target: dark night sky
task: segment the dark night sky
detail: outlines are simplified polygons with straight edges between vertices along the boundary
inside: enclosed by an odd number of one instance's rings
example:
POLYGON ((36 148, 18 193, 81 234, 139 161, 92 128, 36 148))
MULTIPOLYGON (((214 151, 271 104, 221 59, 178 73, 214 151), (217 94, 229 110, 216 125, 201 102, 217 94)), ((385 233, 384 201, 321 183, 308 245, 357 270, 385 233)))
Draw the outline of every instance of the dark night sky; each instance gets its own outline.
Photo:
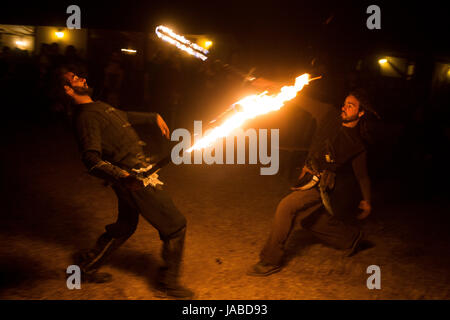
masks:
POLYGON ((117 29, 133 31, 148 31, 153 29, 156 24, 162 23, 175 25, 186 33, 231 33, 239 42, 256 44, 267 48, 268 39, 274 40, 271 48, 276 49, 292 46, 292 42, 305 41, 335 41, 345 46, 356 42, 361 46, 370 45, 375 42, 409 50, 430 50, 436 52, 448 51, 445 41, 446 35, 450 29, 443 2, 357 1, 299 1, 122 1, 118 2, 94 1, 87 2, 71 1, 52 2, 36 1, 25 4, 18 1, 10 3, 0 14, 0 23, 52 25, 64 25, 68 15, 64 12, 69 4, 78 4, 82 12, 82 27, 117 29), (382 17, 382 30, 370 31, 364 26, 367 18, 366 9, 369 4, 380 5, 382 17), (329 24, 323 24, 332 14, 333 17, 329 24))

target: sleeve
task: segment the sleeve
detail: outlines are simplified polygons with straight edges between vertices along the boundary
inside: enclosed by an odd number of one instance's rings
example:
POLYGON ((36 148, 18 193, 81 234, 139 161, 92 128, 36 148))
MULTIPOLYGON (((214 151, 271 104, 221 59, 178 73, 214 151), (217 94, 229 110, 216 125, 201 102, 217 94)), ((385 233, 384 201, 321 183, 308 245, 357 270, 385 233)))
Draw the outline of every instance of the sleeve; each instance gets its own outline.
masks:
POLYGON ((353 159, 352 164, 353 170, 360 186, 362 194, 364 200, 368 201, 370 204, 371 198, 371 183, 370 178, 368 174, 367 163, 367 153, 365 150, 353 159))
POLYGON ((129 121, 131 125, 140 125, 145 124, 156 125, 156 119, 158 115, 158 113, 143 112, 126 112, 129 121))
POLYGON ((85 113, 87 114, 80 115, 76 124, 76 131, 80 150, 83 163, 91 174, 100 178, 113 182, 117 182, 119 178, 129 175, 126 171, 102 159, 101 134, 101 125, 100 120, 95 117, 95 114, 85 113))
POLYGON ((119 179, 128 176, 128 172, 106 161, 102 160, 100 153, 96 151, 88 151, 83 153, 82 158, 83 162, 88 169, 90 174, 97 177, 114 183, 119 181, 119 179))
POLYGON ((337 117, 338 117, 336 109, 331 105, 309 97, 305 95, 301 95, 298 100, 298 104, 299 108, 308 113, 316 120, 316 128, 314 133, 312 139, 306 159, 306 166, 314 171, 320 171, 320 165, 316 158, 316 154, 323 146, 328 134, 329 128, 334 127, 337 117))

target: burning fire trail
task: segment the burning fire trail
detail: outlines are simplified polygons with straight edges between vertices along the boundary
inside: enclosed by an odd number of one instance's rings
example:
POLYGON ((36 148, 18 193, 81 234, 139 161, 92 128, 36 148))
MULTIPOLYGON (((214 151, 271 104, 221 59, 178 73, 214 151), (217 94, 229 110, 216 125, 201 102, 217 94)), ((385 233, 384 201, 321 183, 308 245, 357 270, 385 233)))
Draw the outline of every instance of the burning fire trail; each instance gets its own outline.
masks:
POLYGON ((284 105, 284 103, 296 97, 297 93, 302 90, 305 85, 310 84, 308 83, 321 77, 311 79, 309 74, 306 73, 297 77, 293 86, 284 86, 278 94, 274 95, 267 95, 267 91, 262 92, 261 94, 247 96, 230 107, 235 109, 236 113, 231 116, 220 125, 214 128, 206 135, 194 143, 194 145, 186 151, 189 152, 207 147, 213 144, 217 139, 222 138, 230 134, 235 129, 243 125, 246 120, 254 118, 257 116, 281 109, 284 105), (235 108, 235 106, 239 106, 239 108, 235 108))
POLYGON ((170 43, 180 49, 204 61, 208 59, 207 55, 209 52, 208 50, 188 40, 182 36, 175 33, 169 28, 161 25, 156 27, 155 31, 158 37, 165 41, 170 43))
MULTIPOLYGON (((186 52, 202 60, 202 61, 206 61, 208 58, 209 51, 206 49, 186 39, 182 36, 175 33, 169 28, 162 25, 156 27, 155 32, 159 38, 175 46, 181 50, 186 52)), ((228 64, 223 64, 219 59, 215 59, 215 63, 220 62, 223 68, 235 73, 244 78, 245 81, 252 81, 256 79, 251 74, 254 69, 247 73, 243 73, 236 68, 228 64)))
MULTIPOLYGON (((235 129, 243 125, 246 120, 251 119, 255 117, 269 112, 278 110, 283 107, 285 102, 295 98, 298 92, 302 90, 304 86, 310 82, 319 78, 310 79, 310 75, 305 73, 295 79, 295 84, 292 86, 286 86, 282 87, 280 93, 273 95, 267 95, 267 91, 262 92, 261 94, 248 96, 235 103, 217 118, 220 118, 227 114, 233 109, 237 111, 220 125, 212 129, 209 133, 199 140, 195 142, 193 146, 186 151, 190 152, 207 147, 213 144, 217 139, 222 138, 228 135, 235 129)), ((155 30, 158 37, 184 51, 204 61, 208 59, 207 55, 209 51, 202 47, 173 32, 170 28, 160 25, 155 30)), ((211 123, 216 122, 214 119, 211 123)), ((254 80, 254 76, 251 80, 250 81, 254 80)))

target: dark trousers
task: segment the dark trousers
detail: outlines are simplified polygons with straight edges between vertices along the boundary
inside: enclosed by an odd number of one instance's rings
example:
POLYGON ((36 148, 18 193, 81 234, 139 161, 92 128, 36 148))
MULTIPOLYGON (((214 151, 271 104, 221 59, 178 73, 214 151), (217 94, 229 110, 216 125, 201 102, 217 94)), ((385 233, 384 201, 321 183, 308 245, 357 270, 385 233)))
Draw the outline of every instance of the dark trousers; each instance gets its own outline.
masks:
POLYGON ((344 224, 341 220, 329 214, 324 208, 321 200, 319 191, 315 188, 309 190, 293 192, 284 198, 282 200, 277 207, 270 235, 260 254, 261 261, 273 265, 281 265, 285 250, 285 244, 291 232, 295 220, 299 219, 303 228, 309 231, 319 239, 327 244, 339 249, 349 249, 359 234, 359 229, 354 226, 344 224))
POLYGON ((138 225, 139 215, 141 215, 154 227, 158 230, 161 239, 164 243, 163 250, 163 259, 173 261, 174 269, 178 272, 182 254, 186 224, 186 219, 176 207, 168 193, 160 187, 156 188, 149 186, 143 189, 136 191, 132 191, 118 185, 114 185, 113 188, 118 198, 118 217, 115 223, 105 226, 106 232, 100 236, 94 248, 87 253, 81 264, 82 269, 86 272, 95 272, 105 261, 110 255, 114 251, 124 243, 135 231, 138 225), (171 244, 177 242, 177 247, 171 244))
POLYGON ((118 238, 125 236, 131 236, 136 229, 138 222, 139 214, 141 214, 151 225, 157 229, 162 240, 170 239, 175 234, 186 226, 186 220, 174 204, 169 194, 163 189, 159 187, 155 188, 149 186, 143 189, 136 191, 131 191, 121 186, 112 186, 118 198, 118 218, 116 222, 105 227, 107 232, 111 237, 118 238))

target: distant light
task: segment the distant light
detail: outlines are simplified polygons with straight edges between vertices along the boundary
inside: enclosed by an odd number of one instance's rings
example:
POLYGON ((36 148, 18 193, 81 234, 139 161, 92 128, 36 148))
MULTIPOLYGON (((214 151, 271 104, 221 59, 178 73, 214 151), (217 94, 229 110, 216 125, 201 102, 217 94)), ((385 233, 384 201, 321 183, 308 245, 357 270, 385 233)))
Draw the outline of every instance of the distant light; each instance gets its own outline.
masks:
POLYGON ((19 40, 15 42, 16 45, 22 47, 28 46, 27 45, 27 43, 28 42, 19 40))
POLYGON ((408 64, 407 71, 407 76, 412 76, 414 74, 414 70, 415 68, 414 64, 410 64, 409 66, 408 64))
POLYGON ((204 45, 206 49, 209 49, 213 44, 213 42, 208 40, 207 42, 206 40, 204 45))
POLYGON ((122 48, 121 50, 122 52, 133 53, 133 54, 138 52, 136 51, 138 50, 130 49, 124 49, 122 48))
POLYGON ((56 32, 55 31, 55 35, 58 37, 56 38, 60 38, 60 39, 64 37, 64 32, 60 31, 56 32))
POLYGON ((382 59, 378 60, 379 64, 383 64, 387 63, 388 60, 384 58, 385 59, 382 59))

